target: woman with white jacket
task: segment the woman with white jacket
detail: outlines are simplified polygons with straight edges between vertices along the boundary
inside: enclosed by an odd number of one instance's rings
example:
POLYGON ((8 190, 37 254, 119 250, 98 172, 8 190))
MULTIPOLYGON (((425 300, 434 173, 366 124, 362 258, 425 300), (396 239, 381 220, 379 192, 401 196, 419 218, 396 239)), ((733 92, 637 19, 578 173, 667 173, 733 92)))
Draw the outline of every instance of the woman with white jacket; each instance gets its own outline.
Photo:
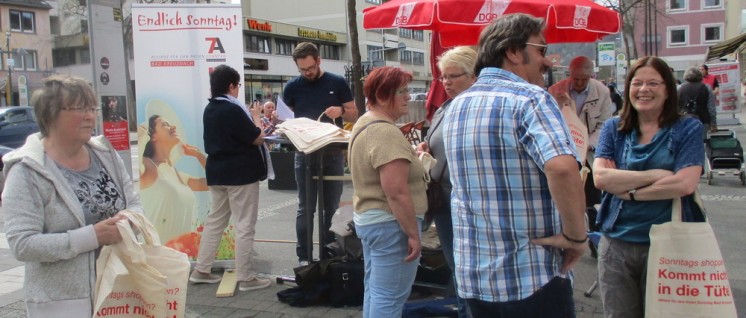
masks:
POLYGON ((120 157, 104 137, 92 137, 100 109, 89 83, 83 79, 65 76, 52 76, 44 81, 43 87, 34 93, 31 101, 40 126, 40 133, 29 136, 24 146, 4 156, 6 183, 2 198, 7 240, 14 256, 25 264, 24 294, 28 317, 90 317, 94 315, 92 305, 96 278, 95 263, 100 246, 117 243, 122 240, 115 223, 122 218, 116 213, 125 209, 143 213, 139 197, 134 191, 133 184, 120 157))

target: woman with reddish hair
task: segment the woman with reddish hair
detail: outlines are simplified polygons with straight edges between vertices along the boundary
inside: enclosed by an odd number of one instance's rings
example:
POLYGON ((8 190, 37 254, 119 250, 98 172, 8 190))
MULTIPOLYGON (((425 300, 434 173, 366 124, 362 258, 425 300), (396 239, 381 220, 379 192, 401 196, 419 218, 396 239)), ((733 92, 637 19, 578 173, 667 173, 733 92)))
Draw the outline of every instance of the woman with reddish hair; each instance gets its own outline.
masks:
POLYGON ((363 92, 368 101, 368 112, 359 118, 352 131, 352 138, 349 146, 350 164, 354 190, 353 199, 356 232, 362 241, 365 266, 365 285, 363 317, 400 317, 415 278, 420 256, 420 224, 427 207, 425 176, 426 172, 410 144, 394 123, 397 119, 408 113, 409 90, 407 86, 412 79, 411 75, 398 68, 384 67, 373 70, 366 78, 363 92))

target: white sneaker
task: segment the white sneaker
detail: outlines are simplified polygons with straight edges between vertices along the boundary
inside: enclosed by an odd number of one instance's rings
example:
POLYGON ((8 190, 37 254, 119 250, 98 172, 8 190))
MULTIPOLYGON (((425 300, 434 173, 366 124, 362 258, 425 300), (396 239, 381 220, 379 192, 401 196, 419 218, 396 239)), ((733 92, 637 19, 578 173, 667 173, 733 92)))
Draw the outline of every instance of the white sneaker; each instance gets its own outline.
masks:
POLYGON ((255 277, 254 279, 247 281, 243 281, 239 282, 239 287, 238 287, 240 291, 248 291, 265 288, 270 286, 271 284, 271 280, 262 278, 255 277))

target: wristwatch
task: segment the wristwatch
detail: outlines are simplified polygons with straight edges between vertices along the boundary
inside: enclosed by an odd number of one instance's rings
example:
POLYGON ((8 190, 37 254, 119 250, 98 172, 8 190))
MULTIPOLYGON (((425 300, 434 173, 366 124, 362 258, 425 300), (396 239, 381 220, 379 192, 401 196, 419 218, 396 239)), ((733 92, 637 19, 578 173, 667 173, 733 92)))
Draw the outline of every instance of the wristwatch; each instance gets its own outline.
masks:
POLYGON ((627 192, 629 196, 631 201, 636 201, 635 197, 634 196, 634 195, 637 191, 637 189, 632 189, 627 192))

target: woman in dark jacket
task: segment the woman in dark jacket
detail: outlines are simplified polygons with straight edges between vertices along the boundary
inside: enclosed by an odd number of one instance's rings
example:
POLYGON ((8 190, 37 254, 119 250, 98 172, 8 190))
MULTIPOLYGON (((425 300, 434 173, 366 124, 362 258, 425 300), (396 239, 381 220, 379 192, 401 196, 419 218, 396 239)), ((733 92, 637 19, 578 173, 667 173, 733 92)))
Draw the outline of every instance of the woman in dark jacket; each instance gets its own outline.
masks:
POLYGON ((194 283, 218 283, 222 277, 209 273, 223 232, 232 216, 235 223, 235 262, 239 291, 247 291, 268 287, 271 283, 270 279, 259 278, 250 267, 258 212, 259 182, 267 178, 268 172, 267 150, 264 146, 264 134, 259 127, 261 108, 256 105, 249 112, 238 98, 241 84, 241 77, 235 69, 221 64, 210 73, 211 97, 203 115, 205 149, 208 155, 206 166, 206 177, 212 200, 212 207, 205 221, 197 262, 189 280, 194 283))

